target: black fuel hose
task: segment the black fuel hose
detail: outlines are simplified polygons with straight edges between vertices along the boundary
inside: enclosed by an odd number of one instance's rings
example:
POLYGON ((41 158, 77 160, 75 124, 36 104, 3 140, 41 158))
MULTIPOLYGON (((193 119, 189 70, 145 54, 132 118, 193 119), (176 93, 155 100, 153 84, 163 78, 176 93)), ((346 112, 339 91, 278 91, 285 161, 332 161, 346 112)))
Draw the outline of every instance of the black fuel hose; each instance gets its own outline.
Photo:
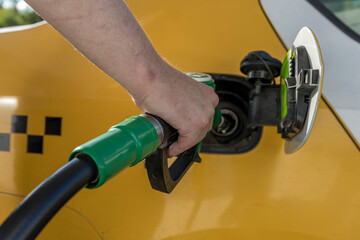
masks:
POLYGON ((67 201, 76 193, 97 177, 97 169, 90 160, 75 158, 59 169, 34 189, 20 204, 5 221, 0 228, 0 240, 23 240, 34 239, 48 222, 67 201))

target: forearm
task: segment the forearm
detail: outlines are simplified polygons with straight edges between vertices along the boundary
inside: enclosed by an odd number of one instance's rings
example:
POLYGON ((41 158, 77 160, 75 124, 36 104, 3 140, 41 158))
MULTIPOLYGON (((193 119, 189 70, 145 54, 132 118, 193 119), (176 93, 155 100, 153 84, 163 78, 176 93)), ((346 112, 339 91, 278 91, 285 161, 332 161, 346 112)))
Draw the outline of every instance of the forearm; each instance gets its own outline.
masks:
POLYGON ((162 60, 155 50, 132 14, 122 0, 26 0, 30 5, 59 32, 66 38, 84 55, 107 74, 124 86, 132 96, 138 107, 147 112, 157 115, 179 131, 179 139, 169 148, 169 155, 174 156, 193 146, 200 141, 211 128, 214 109, 218 102, 218 98, 211 87, 201 84, 173 68, 162 60))
POLYGON ((139 91, 158 78, 156 76, 160 74, 167 66, 155 51, 150 42, 132 14, 122 0, 60 0, 27 0, 28 4, 30 5, 74 46, 92 62, 127 89, 130 94, 135 95, 140 95, 139 91))

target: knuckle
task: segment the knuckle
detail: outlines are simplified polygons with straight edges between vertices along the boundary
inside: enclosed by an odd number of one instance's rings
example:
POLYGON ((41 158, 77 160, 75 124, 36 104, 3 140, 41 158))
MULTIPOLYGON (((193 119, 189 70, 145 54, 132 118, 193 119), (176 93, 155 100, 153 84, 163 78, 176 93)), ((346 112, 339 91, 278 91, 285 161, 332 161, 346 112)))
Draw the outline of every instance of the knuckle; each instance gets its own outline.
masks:
POLYGON ((219 102, 219 97, 218 99, 217 95, 214 101, 214 105, 215 107, 218 106, 219 102))
POLYGON ((215 113, 215 109, 216 108, 213 107, 209 108, 208 112, 209 110, 209 116, 212 117, 215 113))
POLYGON ((208 121, 208 116, 207 118, 205 114, 204 116, 199 117, 197 120, 197 126, 202 128, 206 126, 207 126, 209 119, 208 121))
POLYGON ((212 101, 215 107, 216 106, 217 106, 219 102, 219 98, 217 94, 213 91, 211 95, 212 101))

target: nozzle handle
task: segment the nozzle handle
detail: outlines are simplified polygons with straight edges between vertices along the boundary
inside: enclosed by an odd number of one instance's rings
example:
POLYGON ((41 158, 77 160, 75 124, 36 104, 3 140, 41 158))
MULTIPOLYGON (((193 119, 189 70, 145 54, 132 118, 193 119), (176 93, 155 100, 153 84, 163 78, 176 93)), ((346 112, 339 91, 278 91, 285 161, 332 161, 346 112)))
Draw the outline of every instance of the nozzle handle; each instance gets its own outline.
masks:
MULTIPOLYGON (((146 158, 145 162, 145 166, 147 170, 149 180, 151 185, 153 189, 166 193, 171 193, 172 191, 190 168, 194 162, 200 163, 201 161, 199 154, 202 142, 198 143, 193 147, 178 155, 175 160, 169 168, 168 161, 168 153, 169 147, 178 139, 178 132, 160 118, 156 116, 151 115, 151 117, 156 119, 158 123, 162 126, 160 129, 167 129, 168 135, 164 137, 162 143, 155 152, 146 158)), ((218 108, 216 108, 214 118, 213 127, 215 127, 220 123, 221 119, 221 114, 218 108)))
POLYGON ((199 151, 200 144, 198 144, 193 147, 177 156, 177 158, 173 164, 168 168, 168 147, 162 149, 158 148, 154 153, 145 160, 145 166, 147 170, 149 180, 151 185, 153 189, 166 193, 171 193, 172 191, 190 168, 194 162, 200 162, 201 160, 198 153, 199 151))
POLYGON ((172 191, 180 181, 185 174, 189 169, 194 161, 200 162, 200 158, 198 154, 200 145, 198 144, 190 149, 178 155, 174 163, 169 167, 168 164, 168 152, 169 148, 178 138, 178 132, 168 124, 159 117, 146 113, 141 115, 148 119, 155 127, 158 131, 160 145, 155 152, 146 158, 145 162, 145 166, 147 170, 149 180, 151 185, 153 189, 166 193, 171 193, 172 191))

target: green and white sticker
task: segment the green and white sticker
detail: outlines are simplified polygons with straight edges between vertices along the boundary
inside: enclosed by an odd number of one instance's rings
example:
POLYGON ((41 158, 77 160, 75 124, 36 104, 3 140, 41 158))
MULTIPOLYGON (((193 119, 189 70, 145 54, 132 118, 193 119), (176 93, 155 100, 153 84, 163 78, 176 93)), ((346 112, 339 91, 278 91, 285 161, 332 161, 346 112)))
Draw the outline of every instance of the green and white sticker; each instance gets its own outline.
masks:
POLYGON ((190 77, 199 82, 207 82, 212 80, 212 78, 209 74, 194 72, 189 72, 185 74, 190 77))

